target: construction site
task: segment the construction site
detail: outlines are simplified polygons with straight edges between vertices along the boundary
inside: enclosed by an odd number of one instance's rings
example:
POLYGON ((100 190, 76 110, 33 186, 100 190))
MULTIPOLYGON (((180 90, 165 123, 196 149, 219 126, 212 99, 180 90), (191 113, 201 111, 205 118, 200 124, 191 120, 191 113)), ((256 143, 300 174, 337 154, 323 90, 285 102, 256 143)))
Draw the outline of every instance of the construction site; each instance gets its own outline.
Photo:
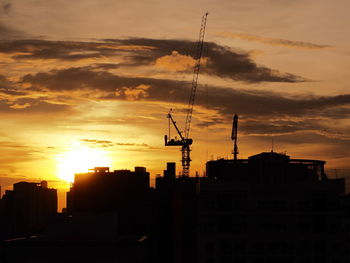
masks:
POLYGON ((96 167, 85 173, 77 173, 67 195, 66 209, 57 214, 57 191, 48 187, 47 183, 15 183, 13 191, 8 189, 0 201, 0 214, 1 262, 66 262, 191 263, 350 263, 350 195, 346 193, 345 178, 333 178, 327 175, 324 160, 317 160, 293 158, 284 153, 277 153, 273 149, 241 159, 238 145, 239 133, 239 113, 232 116, 231 138, 232 142, 232 158, 220 158, 203 163, 206 173, 202 176, 191 174, 191 146, 197 144, 190 132, 201 65, 208 12, 202 16, 199 36, 193 57, 195 61, 184 125, 178 124, 176 114, 171 108, 167 114, 168 124, 168 134, 164 136, 165 147, 179 147, 181 154, 181 167, 177 173, 176 162, 163 163, 164 173, 156 178, 154 188, 150 184, 150 174, 146 167, 136 166, 133 171, 125 169, 112 171, 109 167, 96 167))

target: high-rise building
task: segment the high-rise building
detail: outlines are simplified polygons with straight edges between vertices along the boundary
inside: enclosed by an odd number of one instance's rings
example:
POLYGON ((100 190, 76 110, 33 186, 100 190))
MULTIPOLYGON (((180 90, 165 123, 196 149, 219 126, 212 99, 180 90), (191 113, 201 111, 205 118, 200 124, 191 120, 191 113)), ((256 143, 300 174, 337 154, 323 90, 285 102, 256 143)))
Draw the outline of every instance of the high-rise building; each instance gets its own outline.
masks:
POLYGON ((13 190, 7 190, 1 200, 1 208, 2 230, 3 238, 27 236, 40 233, 44 231, 50 217, 57 213, 57 189, 48 189, 46 180, 40 183, 20 182, 13 185, 13 190))
POLYGON ((309 262, 346 262, 347 239, 350 232, 346 229, 347 215, 344 207, 345 179, 329 179, 324 171, 325 161, 293 159, 286 155, 268 151, 245 159, 231 160, 222 159, 207 162, 206 178, 170 178, 166 169, 163 177, 157 178, 156 190, 157 194, 159 231, 157 238, 160 242, 161 251, 167 251, 159 254, 161 260, 169 262, 194 262, 217 263, 234 262, 247 263, 270 262, 309 262))
POLYGON ((78 214, 104 214, 108 213, 117 218, 118 224, 118 234, 148 234, 153 214, 152 201, 152 192, 149 186, 149 174, 144 167, 135 167, 135 171, 125 170, 121 170, 109 171, 109 167, 96 167, 92 172, 76 174, 74 183, 67 195, 67 211, 74 216, 78 214))

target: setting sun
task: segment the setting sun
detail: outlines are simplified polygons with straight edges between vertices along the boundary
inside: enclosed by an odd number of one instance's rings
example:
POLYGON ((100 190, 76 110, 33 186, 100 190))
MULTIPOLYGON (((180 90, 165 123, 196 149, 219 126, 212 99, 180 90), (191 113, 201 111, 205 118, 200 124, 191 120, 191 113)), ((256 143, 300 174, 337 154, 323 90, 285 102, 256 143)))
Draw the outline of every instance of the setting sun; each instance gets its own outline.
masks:
POLYGON ((111 161, 109 157, 107 152, 102 150, 91 148, 85 146, 77 145, 70 150, 61 154, 57 155, 56 159, 57 163, 57 176, 61 179, 70 182, 74 182, 74 173, 88 172, 88 169, 101 166, 106 167, 111 167, 111 161))

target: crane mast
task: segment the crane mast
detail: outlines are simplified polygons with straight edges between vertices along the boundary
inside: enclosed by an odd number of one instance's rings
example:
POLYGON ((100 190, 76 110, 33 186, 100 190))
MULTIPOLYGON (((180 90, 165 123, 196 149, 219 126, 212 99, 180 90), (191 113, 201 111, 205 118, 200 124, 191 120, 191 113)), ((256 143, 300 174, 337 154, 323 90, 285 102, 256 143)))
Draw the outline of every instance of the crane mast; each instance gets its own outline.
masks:
POLYGON ((237 142, 238 132, 237 133, 238 127, 238 115, 234 115, 233 119, 233 123, 232 130, 231 139, 232 139, 234 143, 234 147, 232 152, 234 156, 234 160, 237 160, 238 150, 237 142))
POLYGON ((200 30, 199 35, 199 39, 196 45, 195 56, 194 55, 195 62, 192 81, 191 88, 186 117, 185 127, 183 133, 179 130, 170 112, 169 114, 168 112, 167 119, 168 117, 175 128, 180 138, 179 140, 175 139, 170 139, 170 133, 168 138, 165 134, 165 146, 181 146, 182 158, 182 176, 187 178, 190 174, 190 171, 189 171, 191 159, 190 158, 190 145, 192 144, 193 140, 189 138, 192 116, 195 97, 196 92, 199 73, 202 54, 203 49, 204 39, 206 24, 208 13, 205 13, 202 17, 200 30))

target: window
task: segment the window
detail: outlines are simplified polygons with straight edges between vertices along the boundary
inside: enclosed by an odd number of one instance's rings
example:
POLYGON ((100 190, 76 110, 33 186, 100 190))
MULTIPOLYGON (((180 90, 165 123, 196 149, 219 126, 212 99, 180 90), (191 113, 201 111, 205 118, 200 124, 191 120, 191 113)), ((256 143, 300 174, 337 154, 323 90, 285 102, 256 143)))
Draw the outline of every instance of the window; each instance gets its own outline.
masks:
POLYGON ((232 241, 230 240, 221 240, 220 243, 220 254, 232 254, 232 241))

